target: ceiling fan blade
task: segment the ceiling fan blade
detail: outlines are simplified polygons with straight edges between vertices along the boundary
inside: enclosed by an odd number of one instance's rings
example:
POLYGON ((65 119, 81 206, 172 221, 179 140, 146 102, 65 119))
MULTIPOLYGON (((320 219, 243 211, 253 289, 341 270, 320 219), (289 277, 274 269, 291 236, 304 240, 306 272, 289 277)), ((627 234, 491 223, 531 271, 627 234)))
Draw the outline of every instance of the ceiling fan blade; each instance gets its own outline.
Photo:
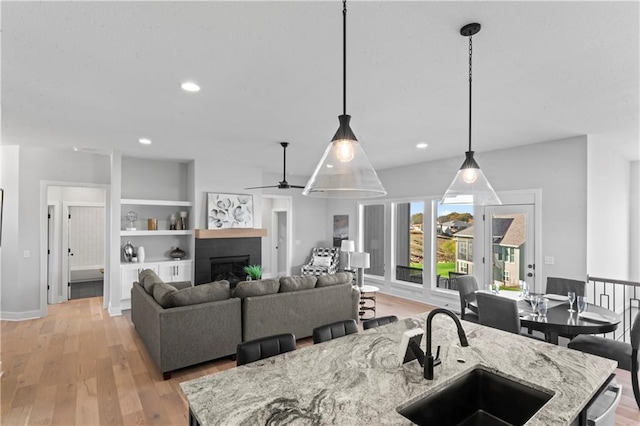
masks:
POLYGON ((306 186, 290 185, 290 188, 304 189, 305 187, 306 186))
POLYGON ((271 188, 278 188, 278 185, 273 185, 275 186, 265 186, 253 187, 243 188, 246 190, 256 189, 271 188))

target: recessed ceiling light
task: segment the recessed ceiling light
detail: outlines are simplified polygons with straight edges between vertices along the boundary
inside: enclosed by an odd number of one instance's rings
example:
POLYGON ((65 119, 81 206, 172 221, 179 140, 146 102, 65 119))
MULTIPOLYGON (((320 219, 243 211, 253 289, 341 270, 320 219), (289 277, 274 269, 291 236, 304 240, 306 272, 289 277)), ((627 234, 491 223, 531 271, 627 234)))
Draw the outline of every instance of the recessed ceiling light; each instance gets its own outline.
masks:
POLYGON ((189 92, 199 92, 200 90, 200 86, 194 82, 188 81, 181 83, 181 88, 186 91, 189 92))
POLYGON ((327 164, 326 167, 329 168, 333 168, 333 165, 331 164, 327 164))
POLYGON ((79 150, 79 148, 77 147, 73 147, 73 151, 78 152, 79 150))
POLYGON ((139 141, 140 144, 147 145, 149 145, 153 142, 149 139, 145 138, 140 138, 139 141))
POLYGON ((428 147, 428 144, 423 142, 421 143, 419 143, 415 146, 420 149, 424 149, 428 147))

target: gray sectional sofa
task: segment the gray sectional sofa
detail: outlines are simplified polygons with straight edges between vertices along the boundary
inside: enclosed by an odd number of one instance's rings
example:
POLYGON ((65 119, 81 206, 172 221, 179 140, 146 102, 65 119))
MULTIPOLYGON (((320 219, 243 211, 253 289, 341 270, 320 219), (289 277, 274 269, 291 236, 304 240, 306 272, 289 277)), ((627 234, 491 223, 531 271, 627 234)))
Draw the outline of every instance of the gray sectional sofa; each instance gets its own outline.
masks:
POLYGON ((165 284, 151 269, 140 272, 139 281, 132 286, 131 311, 132 322, 152 358, 166 379, 170 378, 171 371, 218 358, 235 354, 238 343, 270 335, 282 333, 292 333, 298 338, 311 336, 314 327, 350 318, 357 320, 360 292, 352 286, 352 274, 346 273, 324 276, 287 277, 241 282, 231 291, 227 280, 192 287, 190 282, 165 284))

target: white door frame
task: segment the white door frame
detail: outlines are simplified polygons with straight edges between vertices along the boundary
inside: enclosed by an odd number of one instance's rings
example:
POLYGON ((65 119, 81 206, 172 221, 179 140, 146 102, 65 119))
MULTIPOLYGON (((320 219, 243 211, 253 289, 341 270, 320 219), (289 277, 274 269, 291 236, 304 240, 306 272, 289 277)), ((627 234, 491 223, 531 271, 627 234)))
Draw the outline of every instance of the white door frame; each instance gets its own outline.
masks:
MULTIPOLYGON (((486 210, 496 207, 504 207, 509 208, 509 206, 529 205, 533 206, 533 260, 535 267, 533 286, 533 292, 539 292, 542 288, 542 279, 543 275, 542 266, 542 228, 541 224, 542 212, 542 192, 539 188, 529 190, 503 191, 498 193, 502 202, 502 206, 477 206, 474 210, 474 217, 480 218, 487 214, 486 210)), ((487 251, 489 246, 486 240, 487 219, 482 226, 474 227, 474 275, 479 283, 486 283, 493 282, 491 275, 491 263, 488 257, 492 255, 491 251, 487 251), (484 260, 475 255, 476 250, 483 255, 484 260), (490 277, 492 281, 487 281, 490 277)))
POLYGON ((107 307, 110 301, 107 283, 110 276, 110 272, 107 267, 111 245, 111 239, 107 232, 107 223, 111 221, 111 189, 109 184, 98 184, 77 182, 55 181, 40 181, 40 216, 39 233, 40 245, 39 249, 40 257, 40 285, 39 316, 44 318, 47 314, 47 264, 48 214, 48 190, 50 186, 105 189, 105 203, 103 204, 105 209, 105 245, 104 249, 105 257, 105 286, 103 306, 107 307))
MULTIPOLYGON (((279 218, 278 213, 285 213, 287 222, 287 241, 285 241, 285 247, 286 253, 285 264, 289 258, 288 254, 289 252, 288 242, 289 238, 289 224, 288 209, 272 209, 271 228, 273 233, 272 238, 272 245, 271 268, 275 275, 278 275, 279 271, 279 250, 276 246, 280 247, 279 238, 279 218)), ((285 276, 290 276, 290 265, 286 264, 285 276)))
MULTIPOLYGON (((293 236, 293 205, 291 196, 271 195, 264 194, 263 198, 283 200, 287 203, 284 208, 271 208, 271 214, 270 235, 273 243, 270 245, 271 255, 271 265, 277 264, 277 251, 274 242, 276 242, 275 238, 277 238, 277 216, 275 212, 287 212, 287 221, 286 262, 286 274, 291 276, 292 262, 293 236)), ((273 272, 274 276, 279 272, 277 266, 273 272)))

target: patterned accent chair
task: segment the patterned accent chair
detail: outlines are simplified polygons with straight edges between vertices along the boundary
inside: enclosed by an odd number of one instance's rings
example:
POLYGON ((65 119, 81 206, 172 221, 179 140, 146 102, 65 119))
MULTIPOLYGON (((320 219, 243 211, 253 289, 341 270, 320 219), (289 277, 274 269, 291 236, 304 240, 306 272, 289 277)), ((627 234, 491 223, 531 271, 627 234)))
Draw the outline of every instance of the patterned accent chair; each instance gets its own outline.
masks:
POLYGON ((303 265, 301 269, 301 275, 305 276, 307 275, 318 276, 335 274, 337 271, 339 263, 339 254, 340 252, 338 247, 325 248, 321 247, 314 247, 312 251, 311 257, 307 264, 303 265))

